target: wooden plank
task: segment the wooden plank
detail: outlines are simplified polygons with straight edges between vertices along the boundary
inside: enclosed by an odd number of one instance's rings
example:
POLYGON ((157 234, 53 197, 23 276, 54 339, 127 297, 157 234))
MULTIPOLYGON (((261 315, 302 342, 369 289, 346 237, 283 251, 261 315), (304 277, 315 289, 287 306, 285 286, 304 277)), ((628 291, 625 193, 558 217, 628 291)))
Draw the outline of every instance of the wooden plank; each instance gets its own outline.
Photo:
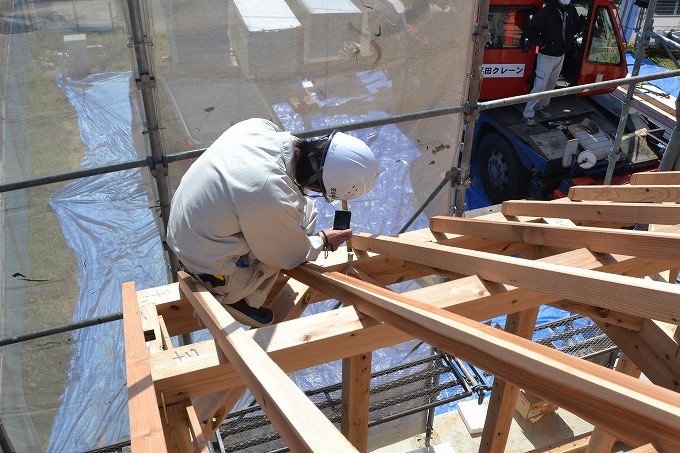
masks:
POLYGON ((172 343, 171 338, 168 332, 167 327, 164 320, 162 316, 158 316, 158 320, 159 328, 161 333, 162 345, 162 350, 172 350, 174 347, 172 343))
POLYGON ((275 323, 281 322, 290 319, 298 318, 306 308, 309 303, 312 291, 308 286, 296 281, 292 279, 288 279, 286 283, 277 294, 273 298, 269 308, 273 311, 275 323))
POLYGON ((167 451, 158 405, 147 352, 134 282, 127 282, 122 284, 122 296, 126 371, 131 444, 134 451, 154 453, 167 451))
POLYGON ((183 272, 177 272, 181 290, 189 299, 204 324, 214 337, 220 348, 240 375, 266 415, 291 450, 304 452, 325 451, 356 451, 327 418, 268 356, 259 345, 252 340, 239 325, 202 285, 198 285, 195 280, 183 272))
POLYGON ((667 171, 665 172, 646 172, 636 173, 631 176, 630 185, 676 185, 680 184, 680 171, 667 171))
POLYGON ((526 242, 535 244, 573 249, 584 248, 597 252, 622 254, 674 260, 680 261, 680 234, 627 230, 606 229, 587 227, 572 227, 532 223, 500 222, 452 217, 439 216, 430 218, 430 228, 434 230, 480 237, 499 239, 515 242, 526 242))
POLYGON ((204 436, 203 424, 199 420, 195 408, 188 399, 185 403, 187 420, 188 420, 196 452, 201 453, 209 453, 209 449, 208 445, 210 436, 204 436))
MULTIPOLYGON (((513 419, 520 388, 509 382, 496 378, 493 384, 479 450, 479 453, 501 453, 505 452, 510 429, 513 419)), ((522 312, 507 315, 505 330, 510 333, 530 340, 533 335, 539 310, 539 306, 522 312)))
POLYGON ((636 203, 586 202, 562 203, 522 200, 512 200, 503 203, 502 212, 507 215, 533 215, 557 218, 566 218, 576 221, 595 221, 610 222, 631 225, 642 223, 651 224, 675 225, 680 224, 680 205, 636 203))
POLYGON ((545 447, 533 450, 528 453, 584 453, 591 436, 590 433, 584 433, 582 434, 563 441, 551 444, 545 447))
POLYGON ((341 432, 359 452, 366 452, 368 448, 368 431, 371 375, 372 351, 343 359, 342 364, 342 394, 341 417, 341 432))
MULTIPOLYGON (((588 444, 585 453, 611 453, 613 447, 617 438, 601 428, 595 427, 591 436, 590 442, 588 444)), ((621 354, 614 370, 639 379, 641 373, 640 369, 629 359, 623 354, 621 354)))
MULTIPOLYGON (((167 450, 163 450, 163 452, 194 452, 194 445, 191 438, 191 429, 187 415, 186 404, 186 400, 178 403, 167 406, 166 411, 168 419, 168 423, 164 425, 164 433, 167 446, 167 450)), ((138 452, 133 446, 132 451, 138 452)))
POLYGON ((420 244, 384 236, 373 236, 363 234, 355 236, 354 242, 356 247, 375 253, 384 254, 460 273, 475 274, 481 278, 491 281, 512 283, 517 286, 586 304, 620 311, 638 316, 674 323, 680 322, 680 304, 676 303, 680 296, 680 287, 657 282, 581 269, 566 266, 497 255, 435 244, 420 244))
POLYGON ((650 443, 628 451, 628 453, 665 453, 657 447, 652 443, 650 443))
POLYGON ((201 424, 205 438, 210 439, 230 412, 246 391, 246 386, 240 386, 206 395, 202 395, 193 400, 196 410, 196 414, 201 424))
POLYGON ((615 434, 625 442, 636 445, 652 442, 669 451, 680 451, 680 394, 631 377, 485 325, 341 274, 325 272, 317 266, 306 264, 296 268, 305 276, 298 279, 331 294, 338 300, 356 305, 362 312, 411 334, 425 342, 464 360, 500 378, 520 386, 528 392, 552 402, 586 420, 615 434))
MULTIPOLYGON (((413 338, 389 326, 383 325, 369 317, 358 315, 352 306, 271 326, 247 331, 285 371, 290 372, 393 345, 413 338)), ((179 348, 172 354, 164 352, 151 357, 157 392, 164 391, 166 402, 218 391, 243 384, 230 364, 221 364, 215 352, 214 345, 203 342, 179 348)), ((450 282, 440 285, 441 291, 433 291, 432 287, 424 288, 408 293, 410 297, 427 302, 479 321, 511 312, 533 308, 550 301, 549 296, 523 289, 481 281, 476 277, 469 277, 456 282, 450 282)), ((604 261, 602 254, 597 259, 591 252, 580 250, 545 259, 557 260, 590 269, 640 276, 663 269, 666 263, 620 256, 621 262, 610 256, 604 261)), ((611 320, 606 313, 602 315, 608 322, 616 322, 615 311, 611 310, 611 320)), ((297 278, 296 270, 288 270, 290 274, 297 278)))
POLYGON ((680 201, 680 185, 606 185, 604 186, 574 186, 569 189, 568 197, 573 201, 609 201, 621 203, 649 203, 676 202, 680 201))
POLYGON ((654 384, 675 391, 680 391, 680 358, 678 354, 679 348, 677 340, 671 337, 668 332, 655 322, 650 320, 644 320, 639 332, 634 332, 604 323, 596 321, 601 330, 616 343, 619 347, 654 384))

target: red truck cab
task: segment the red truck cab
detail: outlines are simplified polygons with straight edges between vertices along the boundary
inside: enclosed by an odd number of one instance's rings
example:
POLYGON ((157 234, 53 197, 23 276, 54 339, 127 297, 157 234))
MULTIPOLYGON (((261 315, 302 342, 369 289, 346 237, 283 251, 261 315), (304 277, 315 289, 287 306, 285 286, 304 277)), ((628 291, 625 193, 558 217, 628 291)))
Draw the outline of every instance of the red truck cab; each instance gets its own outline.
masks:
MULTIPOLYGON (((543 0, 492 0, 489 12, 489 36, 484 51, 483 78, 480 100, 498 99, 530 93, 532 88, 537 49, 535 45, 528 43, 524 35, 525 25, 530 19, 543 5, 543 0)), ((574 45, 565 57, 561 83, 566 86, 591 83, 625 77, 628 72, 624 53, 622 28, 615 3, 611 0, 573 0, 574 4, 583 24, 582 30, 576 36, 574 45)), ((613 90, 601 90, 590 94, 600 94, 613 90)))

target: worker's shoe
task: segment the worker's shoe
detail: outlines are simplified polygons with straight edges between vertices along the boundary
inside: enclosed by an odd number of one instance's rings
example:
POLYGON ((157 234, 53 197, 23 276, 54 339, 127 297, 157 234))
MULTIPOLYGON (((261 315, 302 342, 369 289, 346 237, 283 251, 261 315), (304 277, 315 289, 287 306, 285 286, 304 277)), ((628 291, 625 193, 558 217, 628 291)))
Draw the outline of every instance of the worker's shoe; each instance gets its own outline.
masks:
POLYGON ((549 113, 545 107, 540 107, 542 108, 535 109, 535 113, 539 114, 542 118, 547 119, 548 119, 552 118, 552 114, 549 113))
POLYGON ((235 320, 243 324, 253 327, 261 327, 272 324, 273 320, 273 312, 269 309, 264 307, 256 308, 249 306, 245 300, 246 299, 242 299, 232 304, 224 304, 225 309, 233 316, 235 320))
POLYGON ((536 122, 533 117, 529 117, 523 116, 523 119, 525 123, 529 126, 535 126, 536 124, 536 122))

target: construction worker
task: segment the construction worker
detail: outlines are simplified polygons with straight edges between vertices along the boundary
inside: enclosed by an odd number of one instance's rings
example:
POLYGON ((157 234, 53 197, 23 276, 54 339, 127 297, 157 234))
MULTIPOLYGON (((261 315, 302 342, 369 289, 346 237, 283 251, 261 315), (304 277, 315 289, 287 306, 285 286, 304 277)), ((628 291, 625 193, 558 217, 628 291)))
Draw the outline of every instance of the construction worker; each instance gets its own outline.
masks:
POLYGON ((167 243, 177 256, 183 269, 205 285, 235 319, 254 328, 273 323, 273 311, 262 306, 281 269, 293 268, 309 260, 315 260, 322 250, 332 251, 352 236, 352 230, 327 229, 314 233, 317 217, 311 191, 329 201, 357 198, 367 193, 374 185, 378 170, 375 155, 364 142, 350 135, 336 131, 325 138, 306 141, 282 131, 272 122, 262 119, 251 119, 235 124, 223 133, 188 169, 172 198, 167 234, 167 243))
MULTIPOLYGON (((558 80, 564 61, 566 52, 572 47, 575 36, 579 29, 580 18, 571 0, 549 0, 532 18, 526 25, 525 32, 527 39, 538 47, 534 84, 531 94, 554 89, 558 80)), ((526 124, 532 126, 536 124, 534 117, 536 113, 546 119, 552 117, 546 108, 549 103, 549 98, 528 102, 523 113, 523 118, 526 124)))

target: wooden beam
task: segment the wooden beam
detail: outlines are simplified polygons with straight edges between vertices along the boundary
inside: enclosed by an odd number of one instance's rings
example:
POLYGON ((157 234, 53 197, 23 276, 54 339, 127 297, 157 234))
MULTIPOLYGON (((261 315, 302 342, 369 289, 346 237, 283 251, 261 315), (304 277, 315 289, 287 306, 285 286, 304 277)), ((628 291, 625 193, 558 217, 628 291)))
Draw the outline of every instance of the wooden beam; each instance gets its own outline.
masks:
MULTIPOLYGON (((352 306, 245 332, 265 349, 281 368, 288 372, 333 361, 407 341, 412 337, 368 317, 358 315, 352 306)), ((221 365, 211 341, 175 348, 175 353, 162 352, 151 357, 157 392, 164 391, 166 401, 175 401, 221 390, 243 384, 229 363, 221 365)), ((439 288, 427 287, 408 293, 412 297, 452 311, 472 319, 480 321, 512 312, 533 308, 550 301, 549 296, 520 288, 480 281, 477 277, 470 277, 454 282, 442 283, 439 288)), ((546 262, 557 260, 576 266, 608 272, 623 273, 636 276, 652 273, 664 268, 665 263, 644 259, 596 255, 583 249, 554 257, 545 258, 546 262)), ((610 322, 617 322, 614 310, 601 316, 610 322)), ((287 272, 297 279, 298 271, 294 269, 287 272)))
POLYGON ((634 332, 604 323, 596 322, 600 328, 635 364, 654 384, 671 390, 680 392, 680 358, 678 354, 679 348, 677 340, 671 337, 668 332, 657 323, 650 320, 645 320, 639 332, 634 332))
POLYGON ((342 393, 341 416, 341 432, 359 452, 366 452, 368 448, 368 431, 371 375, 372 351, 343 359, 342 364, 342 393))
POLYGON ((389 255, 455 272, 478 275, 482 279, 504 283, 508 283, 528 289, 574 301, 620 311, 638 316, 674 323, 680 323, 680 306, 677 302, 680 297, 680 287, 657 282, 575 268, 567 266, 498 255, 432 244, 420 244, 384 236, 362 235, 356 235, 354 241, 355 247, 375 253, 389 255))
POLYGON ((635 445, 653 442, 670 451, 680 451, 680 394, 621 374, 601 366, 515 336, 511 334, 428 305, 341 274, 325 272, 317 266, 307 264, 296 268, 306 277, 299 280, 319 288, 345 303, 352 303, 365 313, 392 325, 438 348, 489 372, 557 405, 615 434, 628 443, 635 445))
POLYGON ((192 400, 197 416, 202 428, 204 437, 208 439, 213 435, 227 416, 234 406, 240 399, 246 391, 245 386, 240 386, 197 397, 192 400))
POLYGON ((661 450, 652 443, 650 443, 628 451, 628 453, 665 453, 665 452, 661 450))
POLYGON ((680 186, 676 185, 607 185, 603 186, 574 186, 569 189, 568 197, 573 201, 608 201, 622 203, 649 203, 676 202, 680 201, 680 186))
MULTIPOLYGON (((501 453, 505 452, 508 438, 520 390, 517 386, 496 377, 493 384, 480 445, 479 453, 501 453)), ((521 312, 507 315, 505 331, 520 337, 531 340, 535 328, 539 307, 521 312)))
POLYGON ((500 222, 452 217, 438 216, 430 218, 430 228, 438 231, 517 242, 521 242, 572 249, 585 248, 596 252, 625 254, 626 255, 676 260, 680 261, 680 234, 627 230, 607 229, 587 227, 570 227, 554 225, 514 222, 500 222))
POLYGON ((356 451, 325 416, 249 336, 245 335, 243 329, 214 298, 205 288, 184 272, 177 272, 181 290, 189 299, 204 324, 214 337, 220 348, 240 375, 266 415, 291 450, 304 452, 325 451, 335 451, 339 452, 356 451))
POLYGON ((504 202, 502 206, 502 211, 505 215, 526 216, 542 216, 556 218, 566 218, 576 221, 599 221, 629 225, 642 224, 654 224, 675 225, 680 224, 680 205, 660 204, 634 203, 588 202, 559 203, 543 201, 513 200, 504 202))
POLYGON ((585 433, 573 437, 564 441, 557 442, 541 448, 533 450, 527 453, 584 453, 591 437, 591 433, 585 433))
POLYGON ((631 176, 630 185, 676 185, 680 184, 680 171, 667 171, 665 172, 648 172, 636 173, 631 176))
POLYGON ((148 357, 134 282, 127 282, 122 284, 122 296, 126 369, 131 445, 134 452, 165 452, 167 449, 162 425, 148 357))
POLYGON ((298 318, 307 307, 314 291, 308 287, 308 286, 289 278, 286 283, 272 300, 269 308, 273 311, 275 323, 278 323, 286 320, 298 318))

